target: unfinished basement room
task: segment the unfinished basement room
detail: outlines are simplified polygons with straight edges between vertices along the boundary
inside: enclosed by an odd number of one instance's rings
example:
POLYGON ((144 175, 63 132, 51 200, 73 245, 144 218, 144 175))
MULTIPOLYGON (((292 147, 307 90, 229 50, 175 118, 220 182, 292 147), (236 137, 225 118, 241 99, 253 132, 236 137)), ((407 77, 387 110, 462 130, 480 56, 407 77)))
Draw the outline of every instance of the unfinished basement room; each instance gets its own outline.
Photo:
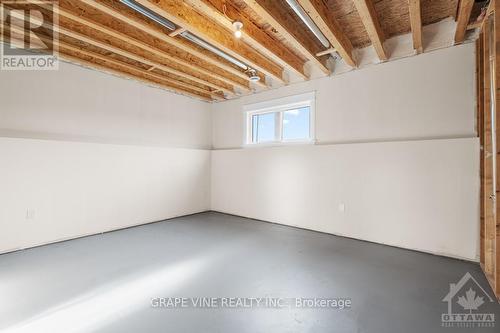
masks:
POLYGON ((500 333, 500 201, 495 200, 500 187, 500 0, 0 0, 0 333, 387 333, 500 333))

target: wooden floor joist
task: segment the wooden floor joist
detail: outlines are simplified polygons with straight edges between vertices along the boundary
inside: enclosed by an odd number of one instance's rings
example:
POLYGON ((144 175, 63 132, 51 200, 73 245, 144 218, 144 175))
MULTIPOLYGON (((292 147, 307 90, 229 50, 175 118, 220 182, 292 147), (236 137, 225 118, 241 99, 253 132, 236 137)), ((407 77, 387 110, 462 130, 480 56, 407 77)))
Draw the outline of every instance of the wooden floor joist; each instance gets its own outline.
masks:
MULTIPOLYGON (((184 73, 164 65, 158 62, 150 60, 123 49, 113 46, 108 43, 102 42, 96 39, 70 30, 60 26, 53 27, 45 22, 42 23, 38 18, 31 18, 32 22, 48 29, 55 29, 59 33, 81 41, 116 54, 139 62, 150 66, 154 66, 161 70, 187 79, 200 84, 209 86, 215 89, 220 89, 229 94, 233 94, 235 93, 227 89, 184 73)), ((17 16, 20 20, 24 20, 24 16, 17 16)), ((18 14, 14 12, 10 15, 16 16, 18 14)))
POLYGON ((224 100, 224 97, 220 95, 213 93, 216 91, 210 91, 202 89, 198 87, 189 85, 179 81, 174 80, 147 70, 143 70, 139 68, 130 66, 129 64, 121 61, 116 60, 112 58, 104 56, 100 54, 82 49, 60 41, 56 43, 59 45, 59 50, 66 49, 93 58, 122 67, 127 68, 142 74, 168 83, 171 85, 177 85, 181 87, 186 89, 195 91, 202 94, 209 95, 214 99, 220 100, 224 100))
POLYGON ((242 41, 235 41, 231 31, 224 28, 190 8, 183 0, 136 0, 136 2, 153 11, 179 26, 186 29, 198 37, 204 40, 229 55, 264 73, 280 83, 286 83, 283 77, 283 68, 260 54, 242 41))
POLYGON ((331 71, 326 64, 326 59, 320 59, 316 56, 315 52, 308 47, 304 45, 304 41, 300 40, 292 31, 290 27, 285 26, 286 22, 274 16, 265 8, 257 1, 253 0, 243 0, 243 2, 255 12, 258 16, 262 18, 267 22, 283 36, 287 42, 300 52, 303 56, 307 58, 312 65, 320 69, 324 74, 329 75, 331 71))
POLYGON ((421 0, 409 0, 409 10, 411 27, 412 33, 413 43, 413 47, 417 54, 423 53, 422 31, 421 10, 421 0))
POLYGON ((460 0, 459 4, 457 20, 457 24, 455 36, 455 43, 461 43, 464 41, 467 28, 473 5, 474 5, 474 0, 460 0))
MULTIPOLYGON (((179 40, 178 37, 171 37, 136 18, 120 11, 116 6, 116 4, 109 3, 109 4, 100 3, 93 0, 79 0, 83 3, 115 19, 125 23, 156 38, 161 41, 186 52, 229 73, 247 81, 249 81, 249 77, 244 72, 229 65, 222 61, 217 59, 198 49, 179 40)), ((266 87, 264 80, 255 83, 255 84, 262 87, 266 87)), ((245 91, 249 90, 248 86, 245 86, 245 91)))
MULTIPOLYGON (((399 6, 397 12, 392 12, 391 1, 355 0, 351 2, 327 0, 297 0, 293 1, 257 0, 134 0, 137 6, 118 0, 58 0, 62 40, 82 49, 121 61, 149 73, 163 76, 194 88, 209 91, 221 91, 229 98, 282 84, 323 74, 330 74, 334 64, 330 61, 332 53, 337 63, 337 54, 350 66, 357 67, 355 56, 365 54, 356 50, 372 44, 379 58, 384 61, 390 57, 383 45, 386 38, 412 32, 414 48, 418 54, 423 51, 422 33, 423 25, 453 16, 457 16, 456 43, 464 42, 467 26, 482 29, 484 22, 484 11, 472 10, 475 0, 440 1, 440 6, 435 1, 424 3, 420 0, 407 0, 408 4, 399 6), (234 35, 234 21, 243 22, 242 39, 234 35), (249 80, 254 68, 260 80, 253 82, 249 80)), ((43 6, 35 0, 28 0, 10 3, 25 9, 31 6, 43 6)), ((486 16, 494 13, 495 1, 491 0, 486 16)), ((46 4, 44 14, 53 7, 46 4)), ((104 60, 98 59, 100 65, 105 65, 104 60)), ((117 65, 110 60, 107 64, 117 65)))
POLYGON ((229 17, 234 17, 243 23, 242 35, 242 39, 250 45, 254 47, 261 53, 271 58, 276 61, 304 79, 309 78, 304 69, 304 62, 297 56, 291 52, 280 43, 278 43, 262 30, 258 27, 248 18, 237 11, 230 3, 223 0, 210 0, 208 5, 207 0, 185 0, 191 5, 200 12, 218 23, 228 29, 232 29, 232 23, 229 17))
POLYGON ((385 35, 380 25, 375 9, 371 0, 353 0, 354 3, 372 43, 373 46, 378 56, 381 61, 386 61, 388 57, 387 53, 384 47, 385 35))
POLYGON ((316 1, 306 0, 298 0, 299 3, 304 9, 315 23, 331 44, 335 50, 340 54, 345 63, 352 67, 358 67, 352 53, 353 47, 350 41, 343 32, 333 16, 328 11, 322 3, 316 1))
POLYGON ((170 37, 174 37, 186 31, 187 30, 183 28, 179 28, 173 31, 169 34, 170 37))
POLYGON ((148 84, 156 86, 159 88, 166 89, 175 93, 178 93, 182 95, 185 95, 206 101, 210 102, 214 100, 208 96, 204 96, 197 94, 191 93, 168 85, 159 83, 153 80, 134 75, 129 73, 98 64, 94 62, 82 59, 82 58, 62 53, 59 54, 61 58, 70 62, 82 65, 90 68, 97 69, 104 72, 108 72, 118 76, 140 81, 144 82, 148 84))
MULTIPOLYGON (((210 93, 205 91, 201 94, 195 93, 190 91, 193 87, 189 86, 184 89, 181 84, 180 86, 178 81, 165 81, 166 77, 156 78, 163 82, 158 82, 155 80, 141 76, 140 75, 142 71, 131 67, 127 64, 121 66, 121 70, 102 65, 95 62, 83 59, 79 57, 62 52, 59 52, 57 57, 70 62, 95 69, 129 79, 143 82, 150 85, 176 93, 209 102, 213 100, 210 93), (130 71, 136 71, 138 74, 131 74, 130 71)), ((22 48, 24 44, 23 40, 14 38, 10 38, 7 42, 15 46, 22 48)), ((100 56, 104 59, 99 59, 113 64, 113 59, 100 56)), ((84 55, 92 56, 91 52, 81 50, 77 50, 84 55)), ((64 48, 68 46, 67 49, 71 49, 71 45, 58 42, 60 46, 64 48)), ((120 65, 117 61, 114 65, 120 65)), ((13 27, 14 32, 17 27, 13 27)), ((18 27, 20 33, 22 29, 18 27)), ((147 74, 151 77, 151 72, 147 74)), ((2 36, 2 41, 4 41, 2 36)))
POLYGON ((315 55, 318 57, 331 54, 336 52, 336 49, 334 48, 330 48, 324 51, 319 52, 315 55))
MULTIPOLYGON (((194 72, 198 72, 212 78, 223 82, 230 85, 237 85, 241 88, 246 88, 239 85, 235 82, 222 76, 216 74, 199 67, 193 65, 189 62, 171 56, 165 52, 149 45, 143 42, 127 36, 126 34, 120 32, 109 28, 101 24, 73 14, 59 7, 59 13, 60 15, 76 22, 107 34, 108 35, 121 40, 125 43, 136 46, 171 62, 177 64, 194 72)), ((229 93, 234 93, 234 91, 226 89, 209 81, 206 81, 209 86, 213 84, 212 88, 217 89, 223 89, 224 92, 229 93)), ((183 72, 187 75, 193 75, 186 72, 183 72)), ((191 77, 185 77, 189 79, 191 77)))

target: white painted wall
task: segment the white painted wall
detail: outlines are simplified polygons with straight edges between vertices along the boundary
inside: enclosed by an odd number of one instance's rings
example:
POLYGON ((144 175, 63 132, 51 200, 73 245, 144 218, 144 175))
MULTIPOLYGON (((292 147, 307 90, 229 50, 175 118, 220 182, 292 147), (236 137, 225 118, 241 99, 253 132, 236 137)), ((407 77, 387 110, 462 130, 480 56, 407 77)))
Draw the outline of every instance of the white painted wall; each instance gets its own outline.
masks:
POLYGON ((475 132, 474 115, 475 110, 474 93, 474 44, 467 44, 460 46, 439 50, 414 57, 402 59, 331 77, 296 84, 230 101, 213 104, 213 145, 215 149, 240 147, 243 143, 244 119, 242 109, 243 105, 316 90, 316 140, 321 143, 367 142, 385 140, 398 140, 461 137, 473 136, 475 132))
POLYGON ((59 72, 0 72, 0 252, 42 244, 208 210, 210 206, 210 171, 211 117, 209 104, 154 88, 139 83, 62 62, 59 72), (27 209, 34 210, 34 218, 26 219, 27 209))
POLYGON ((211 148, 211 124, 210 105, 201 101, 175 94, 137 82, 67 63, 60 63, 60 71, 0 71, 0 78, 0 135, 4 136, 109 143, 183 147, 188 148, 211 148))
POLYGON ((210 105, 126 80, 63 63, 59 72, 0 72, 0 157, 0 228, 0 252, 115 229, 209 209, 425 251, 476 260, 478 251, 478 142, 474 137, 474 46, 469 44, 375 66, 337 76, 292 85, 227 102, 210 105), (243 149, 242 105, 316 90, 316 140, 322 145, 243 149), (34 219, 26 219, 26 209, 34 209, 34 219), (339 203, 347 205, 344 214, 338 211, 339 203), (216 150, 211 154, 207 149, 213 144, 216 150))
POLYGON ((203 211, 209 210, 210 150, 88 143, 10 138, 0 138, 0 203, 0 252, 86 235, 203 211), (27 209, 34 209, 34 219, 26 219, 27 209))
POLYGON ((212 168, 212 209, 218 211, 424 251, 456 257, 478 260, 478 194, 479 182, 478 159, 478 141, 475 137, 474 66, 474 44, 467 44, 375 66, 337 76, 288 86, 280 89, 214 105, 212 168), (316 138, 319 145, 260 148, 241 148, 244 136, 243 105, 300 93, 316 90, 316 138), (347 210, 342 214, 337 207, 343 202, 347 210))
POLYGON ((474 157, 479 153, 477 139, 468 138, 462 139, 305 146, 294 146, 253 149, 220 150, 212 152, 212 210, 376 242, 450 256, 476 260, 478 237, 478 162, 474 157), (338 211, 341 203, 345 204, 345 212, 338 211))

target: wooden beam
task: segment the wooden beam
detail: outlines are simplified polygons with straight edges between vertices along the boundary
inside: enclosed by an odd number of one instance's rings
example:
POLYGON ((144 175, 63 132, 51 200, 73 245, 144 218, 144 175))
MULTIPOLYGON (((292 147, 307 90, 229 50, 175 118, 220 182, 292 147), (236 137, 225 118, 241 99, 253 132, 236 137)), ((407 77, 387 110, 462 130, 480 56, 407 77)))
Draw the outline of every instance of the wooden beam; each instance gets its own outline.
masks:
POLYGON ((493 106, 495 114, 495 135, 496 133, 495 141, 496 149, 495 153, 496 165, 496 192, 495 194, 497 199, 495 217, 496 222, 494 227, 495 231, 495 272, 494 270, 495 290, 496 296, 500 301, 500 205, 498 201, 500 190, 500 118, 500 37, 500 1, 498 0, 494 3, 495 10, 493 14, 493 39, 494 43, 492 46, 492 88, 495 91, 493 95, 495 99, 493 106))
POLYGON ((456 44, 461 43, 465 40, 465 36, 470 17, 474 1, 475 0, 460 0, 458 10, 457 22, 457 26, 454 40, 456 44))
MULTIPOLYGON (((80 24, 91 28, 97 30, 122 41, 128 44, 133 45, 146 51, 183 67, 202 74, 230 85, 234 85, 235 82, 226 78, 191 64, 187 61, 180 59, 178 59, 170 55, 163 51, 153 47, 143 42, 130 37, 125 34, 112 29, 98 23, 73 14, 64 9, 59 7, 58 11, 61 16, 69 19, 80 24)), ((204 84, 216 89, 220 89, 229 94, 234 94, 234 91, 207 80, 196 78, 199 80, 202 80, 204 84)), ((183 71, 179 71, 182 73, 181 77, 191 80, 195 77, 190 74, 183 71)))
POLYGON ((327 50, 316 53, 317 58, 318 57, 334 53, 336 52, 336 49, 334 48, 331 48, 327 49, 327 50))
POLYGON ((409 10, 411 27, 412 31, 413 41, 413 47, 417 54, 423 53, 422 31, 421 10, 421 0, 409 0, 409 10))
POLYGON ((479 153, 480 157, 480 264, 484 267, 485 260, 484 255, 485 220, 484 201, 484 154, 484 131, 484 70, 484 56, 483 33, 481 32, 478 39, 476 41, 476 77, 477 81, 476 83, 477 119, 477 130, 481 149, 479 153))
MULTIPOLYGON (((79 64, 88 67, 110 73, 118 76, 143 82, 149 85, 153 85, 159 88, 183 95, 206 101, 214 101, 209 97, 210 93, 205 91, 206 94, 202 95, 191 92, 178 87, 178 82, 177 81, 173 84, 160 83, 151 79, 146 78, 139 75, 136 75, 126 72, 130 70, 134 71, 135 69, 128 64, 122 65, 124 69, 119 70, 105 66, 77 57, 64 53, 59 52, 57 56, 70 62, 79 64)), ((11 38, 11 43, 20 47, 24 47, 24 42, 21 40, 16 40, 15 38, 11 38)), ((76 49, 84 55, 92 56, 92 52, 85 51, 78 49, 76 49)), ((108 61, 116 62, 112 59, 101 56, 103 61, 110 62, 108 61)), ((23 29, 18 27, 10 26, 14 30, 18 30, 20 34, 23 29)), ((59 46, 64 48, 66 43, 58 42, 59 46)), ((162 77, 161 80, 165 81, 166 78, 162 77)), ((52 42, 49 38, 45 40, 52 42)), ((194 87, 189 86, 189 90, 194 87)), ((1 36, 3 41, 4 36, 1 36)), ((138 73, 142 71, 137 70, 138 73)), ((45 39, 42 36, 41 39, 45 39)), ((151 76, 151 73, 147 74, 151 76)))
POLYGON ((333 16, 333 13, 330 13, 321 1, 302 0, 298 0, 299 3, 308 14, 328 40, 333 47, 340 55, 349 66, 353 67, 357 67, 357 66, 352 53, 353 47, 350 41, 343 32, 341 28, 333 16))
MULTIPOLYGON (((213 102, 212 98, 188 92, 165 84, 161 84, 153 80, 145 78, 125 72, 126 71, 115 69, 95 63, 95 62, 85 60, 81 58, 62 53, 60 53, 60 57, 70 62, 79 64, 88 67, 110 73, 118 76, 140 81, 150 85, 156 86, 160 88, 168 90, 172 92, 177 93, 209 102, 213 102)), ((128 67, 126 68, 130 70, 132 68, 128 67)))
POLYGON ((371 0, 353 0, 353 1, 368 34, 374 48, 378 56, 381 61, 386 61, 388 58, 387 53, 385 49, 383 44, 385 41, 385 35, 382 29, 378 20, 377 14, 371 0))
POLYGON ((174 37, 186 31, 186 29, 184 28, 179 28, 175 30, 169 34, 170 37, 174 37))
MULTIPOLYGON (((97 40, 88 36, 72 31, 60 26, 50 26, 47 22, 43 22, 37 18, 31 17, 30 19, 34 24, 38 24, 47 29, 53 29, 59 33, 92 45, 127 58, 143 63, 150 66, 154 66, 161 70, 187 79, 194 82, 204 85, 212 86, 215 89, 220 89, 218 85, 209 84, 205 81, 166 66, 158 62, 155 62, 125 50, 97 40)), ((11 14, 24 21, 24 18, 21 14, 19 17, 15 11, 11 14)), ((223 88, 224 92, 228 89, 223 88)))
MULTIPOLYGON (((163 32, 146 24, 134 17, 124 13, 117 9, 115 4, 105 4, 97 2, 93 0, 79 0, 83 3, 95 9, 129 25, 154 37, 163 42, 175 47, 219 68, 245 80, 249 81, 249 77, 243 72, 225 63, 225 61, 221 61, 209 55, 205 52, 200 51, 196 48, 174 37, 170 37, 163 32)), ((263 79, 255 84, 263 87, 267 87, 263 79)), ((247 86, 245 90, 249 90, 247 86)))
POLYGON ((483 21, 478 21, 480 22, 474 22, 467 25, 467 29, 465 30, 470 30, 475 29, 483 27, 482 26, 483 21))
MULTIPOLYGON (((490 0, 486 13, 486 14, 481 22, 480 21, 479 31, 482 32, 486 23, 487 20, 490 15, 495 12, 494 8, 495 6, 495 2, 494 0, 490 0)), ((468 24, 467 30, 469 29, 469 25, 468 24)), ((457 10, 458 12, 458 9, 457 10)))
POLYGON ((235 8, 231 3, 224 0, 186 0, 190 5, 206 16, 210 18, 219 24, 230 30, 232 29, 232 22, 230 18, 237 19, 243 23, 242 35, 242 39, 261 53, 271 58, 304 79, 309 79, 308 75, 304 72, 304 62, 298 56, 294 54, 280 43, 271 38, 268 34, 257 26, 247 17, 235 8))
POLYGON ((111 64, 129 69, 141 74, 152 77, 159 80, 166 82, 171 85, 176 85, 183 88, 201 93, 207 95, 209 95, 213 98, 219 100, 224 100, 224 97, 214 93, 214 91, 210 91, 194 86, 187 84, 183 82, 171 79, 161 75, 151 72, 150 69, 146 70, 141 69, 137 67, 130 66, 130 64, 107 57, 100 54, 79 48, 60 41, 56 43, 58 44, 59 48, 63 48, 75 52, 80 53, 86 56, 94 58, 111 64))
MULTIPOLYGON (((494 291, 498 300, 500 300, 500 205, 498 201, 500 190, 500 164, 498 160, 500 153, 500 71, 500 20, 500 1, 491 0, 486 15, 482 23, 479 38, 476 42, 476 63, 477 81, 476 86, 478 118, 478 131, 481 149, 480 154, 480 178, 481 182, 480 223, 480 264, 486 276, 488 282, 494 291)), ((469 19, 467 14, 469 5, 463 2, 460 3, 457 27, 458 41, 463 41, 463 26, 469 19)))
POLYGON ((281 83, 285 83, 283 76, 283 68, 268 59, 243 42, 235 39, 231 30, 228 30, 224 28, 195 11, 188 5, 181 0, 136 0, 136 2, 153 11, 179 26, 185 28, 195 35, 216 47, 222 51, 235 58, 264 73, 281 83))
POLYGON ((285 22, 282 20, 274 16, 263 7, 258 1, 252 0, 243 0, 244 3, 257 13, 257 15, 269 24, 284 37, 286 41, 296 49, 309 60, 312 64, 320 69, 324 74, 329 75, 330 71, 326 65, 326 60, 318 59, 315 54, 311 48, 305 45, 304 41, 300 40, 295 34, 291 32, 292 30, 285 26, 285 22))
MULTIPOLYGON (((242 84, 240 80, 234 78, 231 73, 220 71, 223 73, 218 73, 214 72, 214 68, 209 66, 210 71, 196 64, 171 55, 162 50, 161 51, 157 48, 151 48, 151 46, 141 41, 135 40, 142 45, 133 44, 141 48, 147 47, 149 52, 150 52, 167 59, 181 68, 188 68, 196 72, 199 72, 214 79, 215 80, 220 81, 232 86, 235 86, 246 92, 250 91, 248 84, 242 84)), ((122 40, 126 43, 130 40, 130 37, 126 34, 99 23, 95 21, 86 20, 80 15, 74 15, 70 12, 62 7, 62 2, 59 7, 61 14, 66 15, 67 18, 83 25, 87 25, 92 28, 99 30, 99 32, 103 32, 116 38, 122 40)))
POLYGON ((485 237, 484 242, 484 270, 489 282, 494 284, 495 260, 495 216, 494 205, 493 181, 494 177, 493 158, 492 119, 492 115, 491 108, 492 104, 491 95, 491 77, 489 39, 490 35, 487 23, 483 34, 484 60, 484 111, 484 167, 484 208, 485 224, 484 233, 485 237))

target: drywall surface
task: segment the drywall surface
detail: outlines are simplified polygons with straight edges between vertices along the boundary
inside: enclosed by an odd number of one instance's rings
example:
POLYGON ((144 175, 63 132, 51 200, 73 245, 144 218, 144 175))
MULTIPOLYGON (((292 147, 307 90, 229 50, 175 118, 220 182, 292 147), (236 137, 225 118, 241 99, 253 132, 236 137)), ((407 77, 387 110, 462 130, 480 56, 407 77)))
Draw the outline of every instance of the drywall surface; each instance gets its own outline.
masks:
POLYGON ((75 65, 61 62, 59 71, 0 71, 0 97, 2 105, 0 109, 0 136, 19 137, 109 143, 184 147, 189 148, 211 148, 211 125, 210 104, 190 98, 172 93, 137 82, 75 65))
POLYGON ((380 243, 473 260, 477 259, 479 234, 478 217, 479 175, 478 153, 478 140, 474 138, 419 141, 276 147, 257 149, 218 150, 212 152, 212 210, 361 239, 380 243))
POLYGON ((0 224, 5 231, 0 237, 0 252, 211 209, 229 213, 467 259, 476 259, 478 251, 478 142, 474 137, 474 46, 468 44, 374 66, 332 77, 315 80, 212 105, 102 73, 63 63, 59 72, 0 72, 0 94, 3 103, 0 112, 1 199, 0 224), (301 93, 316 91, 316 145, 242 149, 244 134, 243 105, 301 93), (213 144, 216 150, 211 154, 207 149, 213 144))
POLYGON ((206 150, 71 142, 9 138, 0 138, 0 229, 0 252, 81 236, 208 210, 210 206, 210 151, 206 150))
POLYGON ((67 63, 61 63, 58 71, 30 71, 0 72, 0 214, 0 252, 81 236, 208 210, 210 206, 210 178, 211 115, 209 104, 132 81, 67 63))
POLYGON ((455 257, 477 260, 479 223, 478 200, 479 177, 478 160, 479 142, 475 139, 474 60, 474 44, 466 44, 374 66, 332 77, 291 85, 283 88, 213 105, 212 197, 212 210, 413 249, 455 257), (317 145, 275 147, 243 147, 245 134, 243 105, 309 92, 316 91, 315 138, 317 145), (342 203, 346 211, 341 212, 342 203))
POLYGON ((312 91, 316 91, 316 140, 320 143, 368 142, 386 140, 399 140, 462 137, 472 136, 475 132, 474 114, 475 110, 474 91, 474 44, 467 44, 439 50, 413 57, 376 65, 336 76, 299 83, 230 101, 213 104, 213 148, 235 148, 243 145, 244 129, 243 105, 312 91))

